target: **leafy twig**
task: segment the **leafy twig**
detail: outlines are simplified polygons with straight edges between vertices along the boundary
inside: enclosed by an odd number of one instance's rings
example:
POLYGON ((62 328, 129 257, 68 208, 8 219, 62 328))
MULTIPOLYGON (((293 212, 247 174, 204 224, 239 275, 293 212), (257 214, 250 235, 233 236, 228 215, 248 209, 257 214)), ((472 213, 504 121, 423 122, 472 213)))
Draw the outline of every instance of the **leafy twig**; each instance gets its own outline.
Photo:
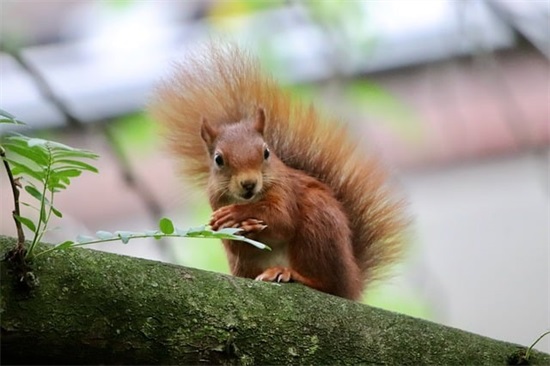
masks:
POLYGON ((122 241, 125 245, 132 239, 152 238, 159 239, 169 237, 192 238, 219 239, 225 239, 244 242, 254 246, 259 249, 268 250, 272 250, 269 246, 237 234, 242 230, 235 228, 227 228, 216 231, 208 229, 204 226, 186 229, 186 230, 175 228, 171 220, 167 218, 162 218, 159 223, 159 230, 150 230, 142 232, 119 231, 112 233, 105 231, 98 231, 95 237, 79 235, 75 241, 66 241, 35 255, 37 257, 55 250, 63 250, 75 247, 115 241, 122 241))

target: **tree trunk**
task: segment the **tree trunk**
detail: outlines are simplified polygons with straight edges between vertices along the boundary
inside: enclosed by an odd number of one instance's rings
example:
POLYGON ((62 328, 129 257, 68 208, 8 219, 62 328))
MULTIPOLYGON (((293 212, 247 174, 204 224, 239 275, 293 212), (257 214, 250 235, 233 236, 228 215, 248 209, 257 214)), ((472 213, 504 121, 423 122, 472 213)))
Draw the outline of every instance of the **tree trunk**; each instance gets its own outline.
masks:
MULTIPOLYGON (((56 251, 34 259, 30 264, 35 285, 31 289, 17 281, 12 261, 1 261, 1 338, 2 364, 288 364, 394 364, 399 365, 440 364, 504 364, 519 359, 521 347, 418 319, 378 309, 317 292, 297 284, 275 284, 258 282, 200 270, 84 249, 73 249, 65 251, 56 251)), ((530 359, 531 363, 550 364, 550 355, 534 351, 530 359)), ((15 239, 0 237, 0 250, 4 254, 15 245, 15 239)), ((43 244, 38 250, 49 248, 43 244)))

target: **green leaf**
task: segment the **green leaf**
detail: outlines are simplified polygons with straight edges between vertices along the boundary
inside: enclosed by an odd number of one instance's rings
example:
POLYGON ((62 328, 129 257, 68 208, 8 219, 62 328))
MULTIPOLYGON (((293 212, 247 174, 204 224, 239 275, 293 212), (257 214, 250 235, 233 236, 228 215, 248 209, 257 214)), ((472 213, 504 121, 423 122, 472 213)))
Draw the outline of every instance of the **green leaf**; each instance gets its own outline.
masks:
POLYGON ((72 178, 80 175, 81 171, 73 169, 69 172, 68 170, 62 171, 52 171, 49 177, 47 184, 47 188, 51 191, 55 189, 63 190, 67 188, 70 184, 72 178))
POLYGON ((28 193, 39 201, 41 201, 44 199, 46 202, 47 200, 43 197, 42 193, 37 190, 34 186, 30 185, 26 185, 24 188, 27 193, 28 193))
POLYGON ((25 217, 14 215, 15 219, 26 227, 33 232, 37 231, 36 230, 36 227, 33 221, 25 217))
POLYGON ((81 175, 81 170, 75 169, 66 169, 64 170, 54 170, 54 173, 56 177, 58 177, 62 178, 62 177, 66 178, 70 178, 77 177, 81 175))
POLYGON ((28 147, 35 148, 40 148, 51 153, 51 156, 56 160, 63 158, 86 158, 95 159, 99 156, 91 151, 77 149, 57 142, 38 138, 28 138, 21 135, 17 135, 9 138, 18 141, 25 141, 28 147))
POLYGON ((0 116, 10 119, 15 119, 16 117, 8 112, 0 108, 0 116))
POLYGON ((174 227, 173 222, 169 219, 165 217, 159 221, 159 227, 163 234, 168 234, 168 235, 173 233, 174 231, 174 227))
POLYGON ((27 142, 28 146, 31 147, 40 146, 46 148, 48 147, 53 148, 58 148, 72 150, 72 148, 66 145, 64 145, 60 143, 48 140, 39 138, 29 138, 27 142))
POLYGON ((50 174, 47 184, 47 188, 52 191, 56 189, 62 190, 67 188, 70 184, 73 177, 80 175, 81 172, 77 170, 72 170, 71 172, 65 171, 62 172, 54 171, 50 174))
POLYGON ((271 248, 268 246, 262 243, 245 237, 240 237, 243 239, 238 239, 254 246, 260 249, 271 251, 271 248))
POLYGON ((28 159, 34 162, 40 166, 44 166, 48 164, 48 159, 47 155, 44 150, 40 149, 34 149, 27 146, 22 146, 19 144, 12 144, 8 143, 3 145, 6 147, 7 151, 18 155, 28 159))
POLYGON ((18 176, 22 174, 25 174, 39 181, 42 181, 44 177, 44 173, 41 171, 36 171, 21 163, 12 159, 6 159, 11 166, 12 173, 14 176, 18 176))
POLYGON ((28 142, 30 138, 24 135, 18 133, 14 133, 16 134, 11 135, 6 138, 6 141, 10 144, 16 144, 20 146, 27 147, 28 149, 28 142))
POLYGON ((213 232, 211 236, 215 238, 223 239, 236 240, 245 242, 254 246, 260 249, 265 249, 270 250, 272 249, 268 246, 262 243, 245 237, 240 235, 235 235, 223 233, 222 233, 218 232, 213 232))
POLYGON ((15 116, 2 109, 0 109, 0 123, 20 124, 24 125, 24 123, 18 120, 17 120, 15 116))
POLYGON ((68 240, 68 241, 63 242, 54 247, 56 248, 54 249, 63 250, 67 249, 69 248, 75 244, 75 242, 73 241, 68 240))
POLYGON ((100 156, 90 151, 80 150, 67 147, 69 149, 61 148, 56 148, 52 151, 52 155, 55 160, 61 159, 82 158, 92 159, 96 159, 100 156))
POLYGON ((52 178, 51 183, 52 187, 64 189, 66 189, 69 184, 70 186, 70 179, 67 177, 62 177, 54 176, 56 177, 52 178))
POLYGON ((26 202, 20 202, 21 205, 31 208, 37 211, 39 211, 39 209, 35 206, 26 202))
POLYGON ((44 223, 45 225, 46 227, 47 225, 47 220, 48 222, 47 218, 46 209, 41 209, 40 212, 40 221, 44 223))
POLYGON ((54 207, 52 206, 50 206, 51 209, 54 215, 60 218, 64 217, 63 216, 61 212, 54 207))
POLYGON ((79 168, 83 170, 90 171, 96 173, 98 173, 98 169, 91 165, 77 160, 69 159, 58 159, 60 160, 56 160, 54 164, 66 164, 66 167, 70 167, 79 168))
POLYGON ((190 228, 187 232, 186 237, 214 238, 221 239, 225 239, 242 241, 252 245, 260 249, 272 250, 269 246, 254 240, 245 237, 240 235, 235 235, 236 231, 237 233, 241 229, 229 228, 222 229, 218 231, 214 231, 210 229, 206 229, 205 225, 200 227, 190 228))
POLYGON ((48 187, 49 190, 53 192, 57 193, 61 191, 66 189, 67 187, 67 186, 59 182, 55 182, 57 183, 51 183, 48 187))
POLYGON ((219 230, 214 232, 214 233, 225 234, 234 235, 238 232, 241 232, 242 230, 243 229, 235 228, 224 228, 219 230))

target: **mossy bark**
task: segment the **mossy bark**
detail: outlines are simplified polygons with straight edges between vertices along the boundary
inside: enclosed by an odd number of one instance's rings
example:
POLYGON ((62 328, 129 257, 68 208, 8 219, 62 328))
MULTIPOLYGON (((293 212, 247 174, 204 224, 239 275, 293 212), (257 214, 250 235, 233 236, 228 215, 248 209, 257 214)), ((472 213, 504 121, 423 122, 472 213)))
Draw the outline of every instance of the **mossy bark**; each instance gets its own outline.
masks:
MULTIPOLYGON (((425 321, 363 305, 317 292, 296 284, 269 284, 173 265, 83 249, 75 249, 41 256, 30 263, 36 284, 32 289, 27 288, 16 281, 11 263, 5 260, 1 264, 1 330, 2 364, 305 364, 394 364, 398 365, 441 364, 506 364, 522 347, 425 321)), ((550 355, 535 352, 530 360, 537 364, 550 364, 550 355)), ((15 239, 0 237, 0 251, 5 254, 15 244, 15 239)))

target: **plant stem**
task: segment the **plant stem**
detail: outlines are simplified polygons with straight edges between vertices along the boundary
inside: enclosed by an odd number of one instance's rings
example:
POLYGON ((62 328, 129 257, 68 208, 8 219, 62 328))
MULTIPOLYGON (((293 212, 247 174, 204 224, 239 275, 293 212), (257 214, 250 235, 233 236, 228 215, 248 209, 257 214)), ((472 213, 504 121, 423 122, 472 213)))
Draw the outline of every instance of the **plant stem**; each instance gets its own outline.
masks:
MULTIPOLYGON (((154 235, 148 234, 134 234, 126 238, 129 240, 134 239, 156 238, 155 239, 174 237, 185 238, 217 239, 222 239, 222 238, 210 236, 198 235, 167 234, 163 233, 159 233, 154 235)), ((122 237, 114 237, 106 239, 100 239, 83 242, 72 243, 67 249, 70 248, 83 246, 101 243, 118 241, 122 241, 122 237)), ((226 237, 225 239, 245 242, 249 244, 253 241, 244 237, 236 237, 232 238, 226 237)), ((34 257, 37 257, 55 250, 59 250, 57 246, 54 246, 35 255, 34 257)), ((261 243, 257 243, 265 246, 262 249, 271 250, 271 248, 261 243)))
POLYGON ((19 194, 20 194, 18 186, 14 178, 10 167, 8 161, 4 158, 6 158, 5 149, 0 145, 0 155, 4 163, 6 170, 10 183, 14 200, 14 210, 12 211, 12 215, 15 222, 17 233, 17 239, 16 250, 21 253, 24 251, 24 246, 25 238, 23 229, 21 223, 17 219, 20 215, 19 194))
POLYGON ((43 234, 41 230, 42 223, 44 220, 44 228, 42 231, 45 231, 47 224, 47 217, 45 212, 46 208, 45 197, 52 168, 53 161, 52 160, 52 153, 48 145, 46 144, 46 148, 48 152, 48 158, 49 160, 46 169, 46 174, 44 178, 40 210, 39 217, 33 239, 30 246, 28 251, 24 257, 29 257, 32 253, 35 246, 40 240, 43 234))
MULTIPOLYGON (((108 242, 120 241, 123 240, 119 237, 114 237, 107 239, 101 239, 78 243, 74 243, 68 248, 78 247, 82 246, 108 242)), ((128 238, 130 239, 135 239, 154 238, 150 235, 145 234, 141 235, 134 235, 128 238)), ((53 247, 39 253, 34 256, 35 258, 55 250, 58 250, 57 246, 53 247)), ((160 238, 171 237, 185 237, 177 234, 158 234, 157 236, 160 238)), ((216 238, 211 238, 214 239, 216 238)))
POLYGON ((544 337, 549 334, 550 334, 550 331, 546 331, 548 332, 543 333, 528 349, 525 354, 524 358, 527 360, 529 359, 530 355, 531 352, 534 346, 544 337))
MULTIPOLYGON (((41 242, 42 240, 43 235, 47 232, 46 228, 47 224, 50 220, 53 209, 54 199, 54 192, 52 188, 50 191, 50 199, 48 207, 48 211, 45 217, 45 224, 44 228, 38 237, 37 242, 41 242)), ((46 183, 45 188, 47 188, 47 184, 46 183)), ((43 191, 46 192, 46 189, 43 191)))

